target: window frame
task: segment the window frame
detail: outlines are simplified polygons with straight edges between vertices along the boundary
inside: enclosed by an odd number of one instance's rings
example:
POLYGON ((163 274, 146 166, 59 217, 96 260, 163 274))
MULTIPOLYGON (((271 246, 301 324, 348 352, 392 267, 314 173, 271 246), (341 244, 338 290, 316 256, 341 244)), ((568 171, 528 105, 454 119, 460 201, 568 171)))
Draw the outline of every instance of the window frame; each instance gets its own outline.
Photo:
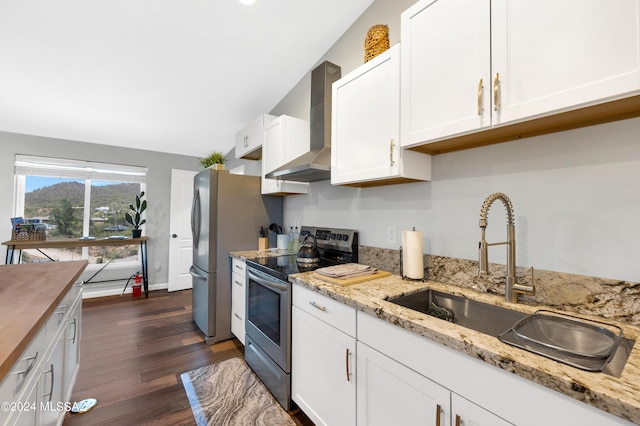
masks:
MULTIPOLYGON (((146 175, 148 171, 147 167, 125 165, 49 157, 16 154, 14 164, 14 188, 13 211, 14 217, 23 216, 25 210, 26 180, 27 176, 49 177, 84 181, 84 202, 82 218, 82 235, 89 235, 91 215, 91 194, 93 181, 110 181, 124 183, 138 183, 141 191, 146 192, 146 175)), ((140 264, 140 249, 138 246, 138 260, 118 262, 112 266, 127 267, 140 264)), ((82 259, 89 259, 89 247, 82 247, 82 259)), ((89 269, 102 267, 102 264, 88 264, 89 269)), ((145 224, 141 228, 145 230, 145 224)), ((143 217, 147 215, 143 212, 143 217)))

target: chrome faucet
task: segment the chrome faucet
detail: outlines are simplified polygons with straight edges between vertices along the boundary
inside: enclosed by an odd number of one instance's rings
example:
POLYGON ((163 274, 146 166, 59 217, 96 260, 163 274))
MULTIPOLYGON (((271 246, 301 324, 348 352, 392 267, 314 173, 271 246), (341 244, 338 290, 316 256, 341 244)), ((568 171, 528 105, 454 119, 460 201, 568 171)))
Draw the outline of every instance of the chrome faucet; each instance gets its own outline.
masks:
POLYGON ((506 303, 517 303, 518 299, 517 293, 533 294, 535 290, 533 285, 529 286, 516 284, 516 254, 515 231, 513 212, 513 207, 509 198, 503 193, 496 192, 488 196, 484 202, 481 209, 480 216, 481 239, 479 243, 479 277, 488 274, 488 247, 496 245, 507 245, 507 273, 505 285, 506 303), (501 200, 506 209, 507 215, 507 241, 496 243, 487 243, 485 239, 485 233, 487 225, 487 219, 488 211, 492 204, 496 200, 501 200))

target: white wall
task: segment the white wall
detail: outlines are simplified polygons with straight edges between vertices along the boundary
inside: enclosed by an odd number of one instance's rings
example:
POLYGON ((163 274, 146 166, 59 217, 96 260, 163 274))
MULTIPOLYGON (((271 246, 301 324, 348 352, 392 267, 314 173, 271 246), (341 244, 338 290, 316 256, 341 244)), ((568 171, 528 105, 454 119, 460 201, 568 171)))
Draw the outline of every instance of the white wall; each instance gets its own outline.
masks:
MULTIPOLYGON (((351 228, 360 230, 361 244, 396 249, 400 243, 394 245, 387 243, 387 226, 397 226, 399 231, 416 227, 425 233, 425 253, 477 260, 477 245, 479 238, 479 212, 484 199, 492 192, 503 192, 509 196, 515 209, 518 266, 533 266, 541 269, 640 282, 640 118, 628 120, 436 156, 433 160, 433 181, 428 183, 415 183, 374 188, 332 187, 328 181, 312 183, 309 195, 288 196, 285 201, 285 226, 295 223, 351 228)), ((377 0, 361 18, 323 58, 341 66, 343 76, 362 63, 364 38, 369 27, 379 23, 388 23, 391 45, 399 41, 401 11, 412 5, 414 1, 377 0)), ((272 114, 286 114, 308 119, 310 75, 308 75, 273 109, 272 114)), ((504 241, 506 220, 503 207, 499 201, 492 206, 488 219, 487 241, 504 241)), ((490 262, 504 263, 504 249, 494 246, 489 253, 490 262)))

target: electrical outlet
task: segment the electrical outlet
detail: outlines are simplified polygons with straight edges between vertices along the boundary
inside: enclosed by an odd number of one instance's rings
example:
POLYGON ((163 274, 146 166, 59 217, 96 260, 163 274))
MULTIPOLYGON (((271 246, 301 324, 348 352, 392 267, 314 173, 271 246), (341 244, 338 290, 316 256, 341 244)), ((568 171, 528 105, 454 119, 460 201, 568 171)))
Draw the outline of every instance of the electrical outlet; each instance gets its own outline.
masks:
POLYGON ((387 230, 387 243, 392 244, 397 244, 397 227, 395 226, 389 226, 387 230))

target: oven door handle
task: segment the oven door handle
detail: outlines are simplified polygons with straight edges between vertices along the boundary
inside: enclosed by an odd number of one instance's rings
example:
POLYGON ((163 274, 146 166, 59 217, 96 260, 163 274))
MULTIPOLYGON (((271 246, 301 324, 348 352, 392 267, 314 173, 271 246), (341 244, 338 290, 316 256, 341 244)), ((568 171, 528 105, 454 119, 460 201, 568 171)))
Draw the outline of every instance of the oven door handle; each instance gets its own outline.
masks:
POLYGON ((249 280, 252 280, 259 284, 263 286, 279 292, 285 292, 288 290, 288 286, 286 284, 282 283, 276 278, 270 277, 270 279, 263 278, 262 274, 260 275, 252 270, 251 269, 247 269, 248 276, 249 280))

